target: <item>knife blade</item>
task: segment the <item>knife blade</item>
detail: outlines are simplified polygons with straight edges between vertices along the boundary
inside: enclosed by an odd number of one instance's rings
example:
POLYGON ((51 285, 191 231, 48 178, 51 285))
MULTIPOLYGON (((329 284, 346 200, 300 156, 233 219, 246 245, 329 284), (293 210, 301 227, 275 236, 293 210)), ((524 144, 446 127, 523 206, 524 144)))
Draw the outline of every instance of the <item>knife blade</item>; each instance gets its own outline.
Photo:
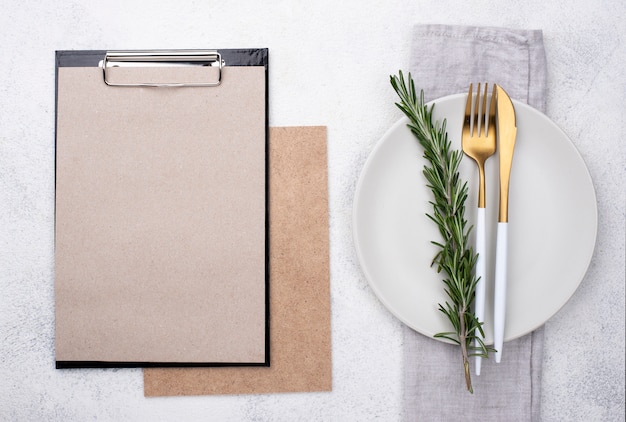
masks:
POLYGON ((497 227, 494 299, 494 337, 495 359, 498 364, 501 360, 506 320, 507 259, 508 247, 508 219, 509 185, 517 131, 515 109, 509 96, 503 88, 498 85, 496 102, 497 108, 496 114, 499 160, 499 214, 497 227))

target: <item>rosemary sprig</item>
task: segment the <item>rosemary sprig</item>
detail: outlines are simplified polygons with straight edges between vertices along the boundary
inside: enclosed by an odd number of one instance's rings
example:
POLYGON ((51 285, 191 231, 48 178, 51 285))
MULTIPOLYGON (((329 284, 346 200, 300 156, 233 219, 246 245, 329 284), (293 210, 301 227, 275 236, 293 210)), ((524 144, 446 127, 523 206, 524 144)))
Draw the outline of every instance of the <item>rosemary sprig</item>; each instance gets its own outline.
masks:
POLYGON ((391 84, 401 100, 396 105, 410 120, 408 126, 423 148, 424 156, 428 163, 424 167, 423 172, 434 199, 428 202, 432 205, 432 213, 427 215, 438 227, 441 237, 441 241, 431 241, 439 248, 431 264, 437 266, 437 273, 443 273, 444 289, 449 299, 444 305, 439 304, 439 310, 447 316, 450 321, 454 331, 439 333, 434 336, 444 338, 460 345, 467 390, 473 392, 469 363, 469 357, 478 355, 486 357, 491 349, 486 347, 478 333, 484 336, 482 324, 471 310, 472 303, 474 299, 477 279, 472 273, 478 256, 468 242, 468 237, 471 230, 465 218, 465 203, 468 191, 467 184, 459 176, 458 168, 463 155, 461 151, 451 149, 446 130, 446 120, 440 125, 438 121, 433 124, 432 115, 434 104, 429 108, 425 105, 423 90, 418 99, 413 81, 409 72, 407 84, 401 71, 398 76, 391 76, 391 84))

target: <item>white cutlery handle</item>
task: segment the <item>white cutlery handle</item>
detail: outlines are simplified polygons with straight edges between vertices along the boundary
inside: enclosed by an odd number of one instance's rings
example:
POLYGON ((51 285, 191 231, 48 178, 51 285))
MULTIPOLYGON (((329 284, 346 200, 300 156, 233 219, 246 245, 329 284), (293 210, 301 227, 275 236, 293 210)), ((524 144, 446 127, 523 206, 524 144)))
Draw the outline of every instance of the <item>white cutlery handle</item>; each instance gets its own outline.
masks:
MULTIPOLYGON (((479 278, 476 288, 475 305, 475 314, 479 322, 484 322, 485 308, 486 270, 486 265, 485 261, 486 253, 486 236, 485 232, 486 226, 485 208, 477 208, 476 231, 476 251, 478 254, 478 258, 476 263, 475 272, 476 277, 479 278)), ((480 356, 476 356, 475 363, 475 369, 476 375, 480 375, 482 358, 480 356)), ((479 332, 475 334, 482 338, 479 332)), ((478 342, 474 345, 478 347, 478 342)))
POLYGON ((497 243, 496 254, 495 277, 494 304, 494 347, 496 350, 495 359, 498 364, 501 360, 502 350, 504 339, 504 334, 506 315, 506 300, 507 278, 507 255, 508 223, 504 222, 499 222, 497 228, 497 243))

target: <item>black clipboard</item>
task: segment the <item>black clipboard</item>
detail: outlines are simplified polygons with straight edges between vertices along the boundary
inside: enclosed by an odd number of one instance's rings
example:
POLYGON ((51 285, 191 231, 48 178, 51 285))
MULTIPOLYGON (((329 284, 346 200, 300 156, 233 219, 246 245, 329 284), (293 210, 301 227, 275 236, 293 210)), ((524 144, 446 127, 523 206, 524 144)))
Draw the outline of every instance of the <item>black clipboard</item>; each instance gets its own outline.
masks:
POLYGON ((270 366, 269 317, 268 158, 268 49, 230 49, 220 50, 56 51, 55 273, 56 367, 270 366))

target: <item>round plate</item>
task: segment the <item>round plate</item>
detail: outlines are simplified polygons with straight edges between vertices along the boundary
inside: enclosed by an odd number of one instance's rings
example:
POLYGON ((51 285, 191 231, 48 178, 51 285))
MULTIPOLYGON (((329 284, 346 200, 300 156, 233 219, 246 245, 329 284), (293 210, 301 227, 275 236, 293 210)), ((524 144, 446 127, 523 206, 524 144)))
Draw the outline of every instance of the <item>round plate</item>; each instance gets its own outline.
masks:
MULTIPOLYGON (((527 105, 514 101, 518 129, 511 176, 509 201, 507 317, 505 328, 505 341, 517 338, 541 326, 568 301, 584 277, 594 250, 597 228, 597 211, 595 193, 589 173, 581 157, 567 136, 547 116, 527 105)), ((431 192, 426 186, 422 170, 426 162, 422 155, 422 148, 407 127, 408 119, 403 118, 392 126, 377 144, 365 164, 358 182, 354 200, 353 227, 356 250, 365 275, 378 298, 400 320, 418 332, 431 337, 440 332, 451 331, 450 322, 438 309, 438 304, 447 301, 441 276, 430 264, 438 249, 429 242, 440 239, 436 225, 424 215, 431 212, 431 192)), ((487 275, 485 332, 487 344, 493 343, 493 293, 498 197, 498 153, 486 163, 487 275)), ((459 150, 466 95, 459 94, 435 100, 433 120, 447 120, 446 129, 453 148, 459 150)), ((477 169, 474 161, 464 156, 460 169, 461 177, 468 182, 469 196, 466 202, 466 219, 474 225, 477 203, 477 169)))

